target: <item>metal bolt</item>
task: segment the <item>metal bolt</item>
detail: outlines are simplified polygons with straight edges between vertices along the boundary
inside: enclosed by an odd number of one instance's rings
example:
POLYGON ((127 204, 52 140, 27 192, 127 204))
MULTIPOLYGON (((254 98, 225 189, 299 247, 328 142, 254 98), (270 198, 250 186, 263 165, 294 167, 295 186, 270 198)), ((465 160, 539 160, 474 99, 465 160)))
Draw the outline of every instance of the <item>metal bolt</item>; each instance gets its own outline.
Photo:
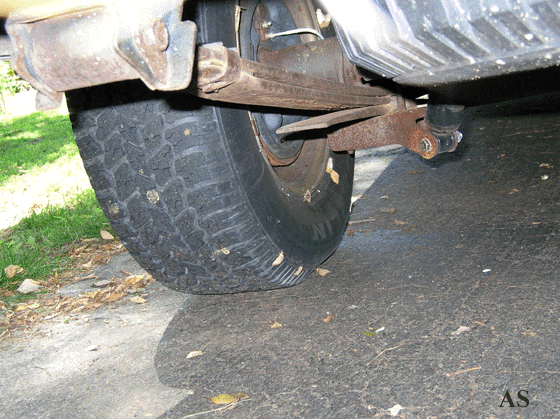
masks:
POLYGON ((428 139, 424 138, 420 141, 420 148, 423 152, 427 152, 431 151, 432 147, 431 143, 428 139))

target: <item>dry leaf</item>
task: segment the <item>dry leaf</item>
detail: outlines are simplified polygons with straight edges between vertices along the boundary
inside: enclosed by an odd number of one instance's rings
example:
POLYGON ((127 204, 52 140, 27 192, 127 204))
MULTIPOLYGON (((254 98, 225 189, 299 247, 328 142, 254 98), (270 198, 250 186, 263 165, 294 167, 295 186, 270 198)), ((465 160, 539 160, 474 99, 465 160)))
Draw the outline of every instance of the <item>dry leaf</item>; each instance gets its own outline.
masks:
POLYGON ((317 268, 316 270, 319 275, 321 276, 325 276, 330 273, 332 272, 326 269, 321 268, 317 268))
POLYGON ((92 283, 92 286, 98 288, 103 288, 111 284, 112 282, 112 280, 102 280, 100 281, 99 281, 92 283))
POLYGON ((143 304, 147 302, 147 300, 139 296, 131 297, 129 301, 136 304, 143 304))
POLYGON ((460 326, 456 331, 450 333, 453 334, 451 335, 458 336, 464 332, 469 331, 472 329, 469 327, 464 326, 460 326))
POLYGON ((332 180, 335 184, 339 184, 339 174, 334 170, 333 169, 330 173, 331 178, 332 180))
POLYGON ((24 271, 20 266, 16 265, 8 265, 4 270, 5 273, 8 279, 9 279, 16 275, 24 272, 24 271))
POLYGON ((327 323, 331 321, 335 316, 333 315, 329 315, 325 318, 321 320, 323 320, 323 322, 327 323))
POLYGON ((394 213, 395 211, 395 209, 393 208, 384 208, 380 209, 380 212, 385 213, 394 213))
POLYGON ((7 298, 13 297, 16 294, 12 291, 7 290, 9 291, 4 291, 3 294, 4 297, 7 298))
POLYGON ((225 394, 221 394, 217 396, 208 399, 213 403, 216 404, 229 404, 234 402, 242 398, 246 398, 249 396, 243 393, 238 393, 235 395, 225 394))
POLYGON ((280 252, 279 256, 273 261, 272 266, 276 266, 281 264, 283 262, 284 258, 284 253, 282 252, 280 252))
POLYGON ((144 276, 142 275, 132 275, 125 278, 125 282, 129 284, 134 286, 144 279, 144 276))
POLYGON ((396 225, 405 225, 408 223, 401 221, 395 220, 394 223, 396 225))
POLYGON ((107 240, 113 240, 114 238, 114 236, 107 232, 108 231, 102 230, 100 232, 102 239, 107 240))
POLYGON ((106 301, 110 302, 114 302, 119 300, 123 298, 123 297, 127 295, 126 293, 120 293, 114 292, 116 293, 112 293, 107 297, 106 301))
POLYGON ((307 190, 304 195, 304 200, 308 203, 312 202, 311 201, 311 197, 312 198, 310 190, 307 190))
POLYGON ((396 404, 396 405, 389 409, 388 409, 392 417, 393 416, 397 416, 403 408, 400 404, 396 404))
POLYGON ((329 158, 327 164, 326 171, 327 173, 331 173, 332 172, 334 168, 333 159, 331 158, 329 158))
POLYGON ((188 359, 202 355, 203 355, 204 352, 202 351, 190 351, 186 358, 188 359))
POLYGON ((300 266, 294 273, 292 276, 295 277, 299 275, 300 275, 303 270, 303 266, 300 266))
POLYGON ((272 329, 284 327, 283 325, 276 320, 275 320, 271 326, 270 328, 272 329))
POLYGON ((348 230, 346 234, 347 236, 351 236, 356 232, 353 230, 348 230))
POLYGON ((26 294, 35 292, 39 290, 40 289, 40 285, 35 281, 31 279, 25 279, 20 285, 17 290, 19 293, 26 294))
POLYGON ((90 268, 92 267, 93 259, 88 262, 82 265, 82 267, 88 269, 86 268, 90 268))

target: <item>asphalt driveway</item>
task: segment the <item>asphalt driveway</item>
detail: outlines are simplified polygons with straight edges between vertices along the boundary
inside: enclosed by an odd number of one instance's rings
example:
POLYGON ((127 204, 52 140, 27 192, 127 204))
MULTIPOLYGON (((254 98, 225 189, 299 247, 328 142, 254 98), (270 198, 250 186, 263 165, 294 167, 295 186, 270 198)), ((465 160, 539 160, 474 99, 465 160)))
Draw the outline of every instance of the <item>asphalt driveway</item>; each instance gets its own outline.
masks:
MULTIPOLYGON (((0 371, 0 408, 6 418, 177 418, 198 417, 263 418, 560 418, 560 351, 558 347, 560 280, 559 260, 560 214, 560 101, 555 97, 471 109, 462 129, 466 137, 456 152, 428 162, 402 149, 371 154, 360 162, 357 183, 360 187, 348 231, 339 250, 321 267, 331 272, 323 276, 314 274, 301 286, 283 290, 223 296, 185 296, 154 285, 148 290, 147 305, 124 305, 42 325, 33 336, 3 344, 0 371), (228 411, 218 412, 208 398, 223 394, 245 394, 228 411), (372 185, 369 179, 389 164, 372 185)), ((125 255, 107 268, 106 276, 132 262, 125 255)))

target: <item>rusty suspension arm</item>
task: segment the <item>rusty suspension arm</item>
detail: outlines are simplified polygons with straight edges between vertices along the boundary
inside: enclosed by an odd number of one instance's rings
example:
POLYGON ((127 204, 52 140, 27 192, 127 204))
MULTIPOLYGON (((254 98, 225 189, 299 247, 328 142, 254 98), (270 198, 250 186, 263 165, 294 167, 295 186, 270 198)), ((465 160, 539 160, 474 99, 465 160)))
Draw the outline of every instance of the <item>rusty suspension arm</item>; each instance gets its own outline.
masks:
POLYGON ((303 74, 270 65, 243 59, 236 51, 228 49, 219 44, 201 46, 198 50, 198 96, 211 100, 252 105, 308 110, 336 110, 390 104, 395 100, 386 89, 356 86, 318 78, 308 74, 303 74))
POLYGON ((346 150, 390 144, 401 144, 428 158, 457 144, 452 124, 444 124, 450 133, 437 133, 430 124, 417 124, 424 116, 423 110, 405 111, 393 93, 383 88, 362 85, 354 67, 346 59, 336 38, 296 45, 277 51, 260 49, 258 62, 242 59, 237 51, 228 49, 219 44, 203 45, 196 52, 194 43, 196 30, 194 23, 180 21, 182 0, 164 0, 156 8, 151 0, 138 0, 136 12, 130 15, 127 2, 119 0, 81 0, 74 5, 60 3, 46 9, 28 9, 11 15, 7 27, 15 49, 12 65, 18 73, 39 91, 37 109, 47 109, 59 106, 64 91, 122 80, 141 78, 150 89, 165 90, 185 90, 190 83, 193 65, 197 65, 196 85, 185 91, 210 100, 240 104, 307 110, 335 111, 325 115, 282 128, 289 132, 322 128, 365 120, 336 130, 329 135, 330 146, 335 150, 346 150), (441 144, 444 136, 449 144, 441 144))

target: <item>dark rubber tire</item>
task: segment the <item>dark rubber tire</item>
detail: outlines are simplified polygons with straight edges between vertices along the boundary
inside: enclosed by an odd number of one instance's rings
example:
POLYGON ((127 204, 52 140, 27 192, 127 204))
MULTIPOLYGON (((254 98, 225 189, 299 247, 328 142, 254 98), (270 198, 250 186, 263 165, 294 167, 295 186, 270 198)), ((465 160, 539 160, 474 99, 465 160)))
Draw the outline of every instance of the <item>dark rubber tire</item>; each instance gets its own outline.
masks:
MULTIPOLYGON (((230 107, 217 107, 182 93, 175 94, 151 92, 140 82, 126 82, 67 93, 75 137, 87 172, 98 199, 115 232, 133 257, 154 277, 174 289, 200 294, 217 294, 270 289, 290 286, 300 282, 336 249, 346 226, 349 213, 354 161, 350 154, 327 152, 340 178, 337 185, 325 171, 311 194, 310 202, 284 188, 259 148, 247 110, 230 107)), ((234 30, 235 3, 210 2, 199 6, 197 19, 201 33, 199 43, 221 41, 227 46, 235 45, 234 30)))

